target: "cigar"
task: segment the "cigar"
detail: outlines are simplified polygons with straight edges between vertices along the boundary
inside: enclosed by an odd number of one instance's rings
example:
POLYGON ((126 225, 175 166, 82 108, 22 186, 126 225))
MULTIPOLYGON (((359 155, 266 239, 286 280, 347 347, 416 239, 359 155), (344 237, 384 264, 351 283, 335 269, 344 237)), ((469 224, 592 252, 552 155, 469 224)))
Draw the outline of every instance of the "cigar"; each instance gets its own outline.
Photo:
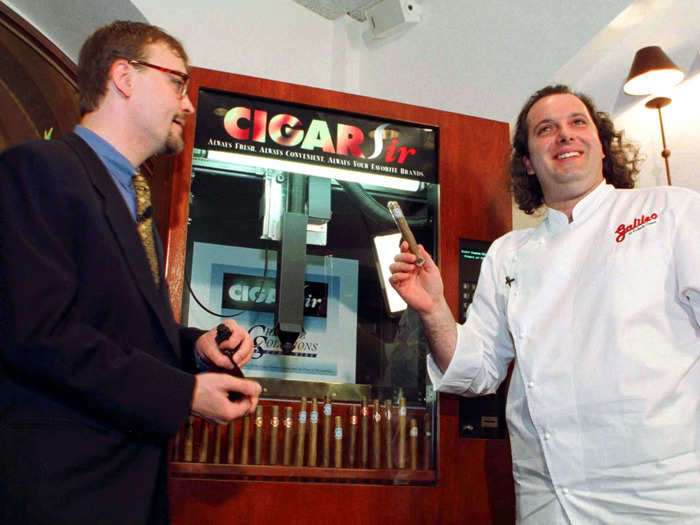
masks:
POLYGON ((354 405, 351 407, 350 424, 349 430, 350 436, 348 455, 348 467, 355 467, 356 461, 356 451, 357 431, 358 427, 357 406, 354 405))
POLYGON ((373 402, 374 414, 373 437, 373 447, 372 466, 377 469, 381 468, 381 439, 380 435, 381 429, 381 415, 379 409, 379 400, 375 398, 373 402))
POLYGON ((416 240, 407 222, 399 205, 396 201, 389 201, 387 205, 393 218, 401 233, 404 240, 406 240, 409 245, 410 250, 416 257, 416 265, 421 266, 423 265, 425 261, 420 254, 416 240))
POLYGON ((310 432, 308 452, 308 458, 307 462, 308 466, 316 467, 317 458, 317 450, 318 428, 318 402, 314 397, 311 404, 310 421, 310 432))
POLYGON ((334 445, 335 443, 334 454, 334 468, 342 468, 342 445, 343 437, 342 420, 341 416, 336 416, 335 418, 334 445))
POLYGON ((409 433, 410 437, 410 466, 411 470, 417 470, 418 460, 418 429, 417 422, 415 418, 411 418, 410 423, 410 429, 409 433))
POLYGON ((254 447, 254 464, 259 465, 262 463, 262 448, 263 426, 263 405, 257 405, 255 413, 255 424, 254 447))
POLYGON ((284 419, 283 424, 284 428, 283 447, 283 465, 287 466, 291 464, 291 455, 292 433, 292 407, 285 407, 284 412, 284 419))
POLYGON ((429 419, 429 414, 426 413, 424 416, 424 431, 423 454, 423 470, 430 470, 431 465, 432 447, 432 440, 431 423, 429 419))
POLYGON ((368 462, 369 436, 369 410, 366 397, 362 397, 361 414, 361 444, 360 467, 363 468, 367 468, 368 462))
POLYGON ((305 396, 300 399, 300 409, 298 417, 297 442, 295 457, 295 466, 302 466, 304 461, 305 436, 307 415, 306 408, 307 401, 305 396))
POLYGON ((201 423, 201 429, 200 442, 198 462, 202 463, 206 463, 208 458, 209 436, 209 425, 206 421, 202 420, 201 423))
POLYGON ((249 450, 250 428, 250 416, 246 414, 242 419, 241 453, 240 464, 247 465, 249 461, 249 450))
POLYGON ((404 397, 399 397, 398 436, 398 468, 402 469, 406 467, 406 401, 404 397))
POLYGON ((279 406, 273 404, 272 409, 272 414, 270 424, 270 448, 269 465, 277 465, 278 434, 279 428, 279 406))
POLYGON ((223 433, 225 427, 221 425, 216 425, 216 429, 214 447, 214 453, 212 461, 215 464, 221 464, 221 444, 223 433))
POLYGON ((187 420, 185 426, 185 433, 184 456, 184 461, 189 462, 193 462, 194 435, 194 417, 190 415, 187 420))
POLYGON ((386 468, 390 469, 393 468, 392 434, 392 399, 386 399, 385 402, 385 457, 386 468))
POLYGON ((235 435, 235 431, 234 422, 230 422, 227 426, 227 457, 226 461, 229 465, 234 463, 234 455, 235 435))
POLYGON ((324 416, 323 434, 322 453, 322 466, 326 467, 330 467, 330 439, 332 408, 329 396, 326 396, 323 408, 324 416))

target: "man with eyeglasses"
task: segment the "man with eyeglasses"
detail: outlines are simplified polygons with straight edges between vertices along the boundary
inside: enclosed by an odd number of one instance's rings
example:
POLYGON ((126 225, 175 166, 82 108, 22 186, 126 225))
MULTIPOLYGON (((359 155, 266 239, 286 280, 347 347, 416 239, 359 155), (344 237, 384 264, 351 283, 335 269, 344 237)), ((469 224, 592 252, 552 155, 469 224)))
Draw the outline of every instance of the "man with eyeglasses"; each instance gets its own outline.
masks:
POLYGON ((141 234, 142 221, 150 218, 151 212, 135 194, 138 166, 155 153, 179 153, 183 148, 183 126, 194 109, 187 95, 187 55, 179 42, 158 28, 141 23, 117 22, 96 31, 82 47, 78 68, 81 120, 74 132, 59 140, 28 142, 0 154, 0 467, 4 480, 0 485, 0 524, 152 524, 169 522, 167 483, 167 444, 190 413, 222 425, 255 409, 261 388, 257 383, 225 373, 210 372, 196 375, 195 356, 227 372, 246 364, 252 355, 253 345, 246 331, 232 321, 225 321, 232 335, 217 345, 216 332, 180 327, 173 318, 164 277, 162 245, 152 225, 141 234), (230 391, 243 394, 237 402, 229 399, 230 391), (235 351, 231 360, 220 351, 235 351))

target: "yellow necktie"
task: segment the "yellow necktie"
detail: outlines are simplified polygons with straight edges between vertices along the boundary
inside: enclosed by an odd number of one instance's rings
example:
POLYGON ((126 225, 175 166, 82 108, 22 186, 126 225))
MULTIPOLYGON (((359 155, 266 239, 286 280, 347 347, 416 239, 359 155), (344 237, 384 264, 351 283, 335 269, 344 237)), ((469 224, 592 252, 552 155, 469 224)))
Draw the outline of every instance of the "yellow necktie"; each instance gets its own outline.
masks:
POLYGON ((135 190, 137 217, 137 228, 141 238, 149 263, 156 286, 159 287, 160 283, 159 269, 155 247, 155 243, 153 231, 152 210, 150 190, 146 179, 138 170, 132 178, 132 184, 135 190))

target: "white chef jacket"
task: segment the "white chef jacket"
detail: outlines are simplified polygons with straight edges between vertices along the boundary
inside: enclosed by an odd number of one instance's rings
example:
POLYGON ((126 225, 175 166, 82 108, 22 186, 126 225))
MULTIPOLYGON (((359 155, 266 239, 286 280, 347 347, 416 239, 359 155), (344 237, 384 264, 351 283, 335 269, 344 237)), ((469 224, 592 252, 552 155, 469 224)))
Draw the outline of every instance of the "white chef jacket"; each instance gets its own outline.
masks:
POLYGON ((550 209, 546 219, 536 228, 511 232, 494 242, 484 260, 478 284, 465 324, 458 327, 457 350, 444 376, 429 357, 429 373, 436 390, 467 395, 493 393, 506 376, 509 363, 515 359, 507 400, 507 418, 512 450, 518 522, 524 524, 700 524, 700 195, 684 188, 651 188, 621 191, 603 183, 575 206, 571 224, 563 213, 550 209))

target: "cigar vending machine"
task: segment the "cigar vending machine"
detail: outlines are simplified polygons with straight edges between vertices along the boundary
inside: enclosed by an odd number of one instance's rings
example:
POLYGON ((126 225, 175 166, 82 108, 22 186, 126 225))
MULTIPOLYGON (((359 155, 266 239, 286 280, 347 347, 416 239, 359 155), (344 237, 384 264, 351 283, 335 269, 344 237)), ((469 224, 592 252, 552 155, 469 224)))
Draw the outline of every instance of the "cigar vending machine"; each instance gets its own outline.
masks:
POLYGON ((254 356, 243 372, 264 386, 258 411, 227 426, 215 426, 190 417, 172 446, 171 475, 192 478, 302 481, 337 480, 349 483, 433 485, 437 480, 435 468, 437 402, 426 374, 427 346, 419 319, 388 284, 388 267, 398 250, 401 237, 386 206, 389 201, 397 201, 418 242, 437 256, 437 128, 200 88, 192 166, 181 319, 185 325, 209 328, 230 317, 247 329, 254 343, 254 356))

